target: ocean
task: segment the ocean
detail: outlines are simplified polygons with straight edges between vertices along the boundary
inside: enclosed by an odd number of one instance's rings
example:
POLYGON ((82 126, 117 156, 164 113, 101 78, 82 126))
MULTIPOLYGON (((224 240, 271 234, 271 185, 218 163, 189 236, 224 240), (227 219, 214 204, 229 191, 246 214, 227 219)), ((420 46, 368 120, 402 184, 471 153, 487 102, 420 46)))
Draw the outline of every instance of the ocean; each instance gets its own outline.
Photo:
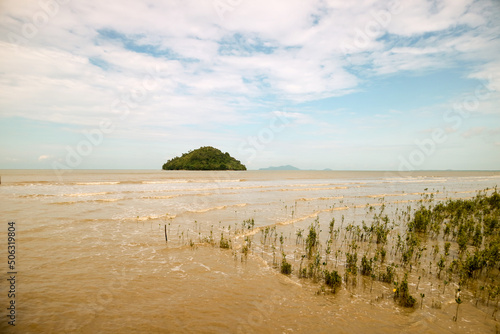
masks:
MULTIPOLYGON (((325 252, 329 224, 334 218, 336 227, 359 226, 373 219, 374 212, 382 211, 397 222, 402 210, 413 210, 422 204, 421 200, 439 202, 449 199, 470 198, 486 188, 489 194, 500 182, 500 172, 473 172, 431 171, 421 172, 305 171, 208 171, 82 170, 68 171, 61 175, 49 170, 1 170, 0 202, 3 221, 0 230, 0 246, 2 259, 0 302, 0 332, 24 333, 323 333, 485 333, 497 331, 491 308, 474 306, 472 297, 461 306, 463 321, 452 321, 455 311, 453 284, 438 287, 441 281, 429 279, 419 287, 425 291, 427 303, 421 308, 409 310, 396 306, 391 297, 393 286, 360 276, 351 286, 343 285, 336 294, 321 293, 321 283, 297 277, 298 268, 302 266, 305 234, 311 224, 318 223, 321 230, 319 238, 323 244, 321 261, 325 267, 343 268, 342 244, 336 244, 330 255, 325 252), (15 229, 15 267, 8 268, 8 247, 9 225, 15 229), (279 267, 283 257, 292 264, 292 275, 281 275, 279 267), (15 300, 15 326, 9 325, 10 305, 15 300), (7 284, 11 276, 15 276, 15 284, 7 284), (13 285, 16 297, 9 297, 13 285)), ((415 289, 418 275, 413 273, 409 289, 415 289)))

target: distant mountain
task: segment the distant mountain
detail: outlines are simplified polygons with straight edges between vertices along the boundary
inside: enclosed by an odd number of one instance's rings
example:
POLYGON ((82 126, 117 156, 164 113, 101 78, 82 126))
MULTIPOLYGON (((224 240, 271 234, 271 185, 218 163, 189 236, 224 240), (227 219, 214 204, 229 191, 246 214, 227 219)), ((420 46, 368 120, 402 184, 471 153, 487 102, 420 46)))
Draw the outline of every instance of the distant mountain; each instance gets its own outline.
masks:
POLYGON ((273 167, 273 166, 266 168, 261 168, 258 170, 300 170, 300 169, 290 165, 285 165, 283 166, 273 167))
POLYGON ((229 153, 225 153, 213 147, 207 146, 185 153, 180 157, 176 157, 167 161, 162 167, 163 170, 246 170, 246 167, 237 160, 229 155, 229 153))

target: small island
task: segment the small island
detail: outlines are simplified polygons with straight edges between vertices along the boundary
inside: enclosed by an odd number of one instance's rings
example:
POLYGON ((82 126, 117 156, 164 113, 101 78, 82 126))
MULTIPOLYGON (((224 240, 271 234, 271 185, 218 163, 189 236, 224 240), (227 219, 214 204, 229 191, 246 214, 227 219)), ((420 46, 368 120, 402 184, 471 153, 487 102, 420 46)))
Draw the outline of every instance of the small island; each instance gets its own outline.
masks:
POLYGON ((183 154, 180 157, 176 157, 167 161, 162 168, 164 170, 246 170, 246 167, 239 161, 229 155, 229 153, 224 153, 218 149, 208 146, 206 146, 183 154))

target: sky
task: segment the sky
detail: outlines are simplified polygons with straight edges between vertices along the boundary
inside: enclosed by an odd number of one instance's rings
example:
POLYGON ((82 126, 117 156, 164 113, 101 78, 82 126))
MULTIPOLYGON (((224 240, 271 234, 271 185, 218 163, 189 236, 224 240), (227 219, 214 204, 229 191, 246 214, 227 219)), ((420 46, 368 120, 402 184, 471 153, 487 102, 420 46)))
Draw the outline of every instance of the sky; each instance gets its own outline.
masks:
POLYGON ((230 154, 251 169, 290 164, 301 169, 368 170, 500 170, 500 0, 393 0, 389 1, 299 0, 186 0, 152 1, 0 0, 0 169, 158 169, 169 159, 202 146, 212 146, 230 154))

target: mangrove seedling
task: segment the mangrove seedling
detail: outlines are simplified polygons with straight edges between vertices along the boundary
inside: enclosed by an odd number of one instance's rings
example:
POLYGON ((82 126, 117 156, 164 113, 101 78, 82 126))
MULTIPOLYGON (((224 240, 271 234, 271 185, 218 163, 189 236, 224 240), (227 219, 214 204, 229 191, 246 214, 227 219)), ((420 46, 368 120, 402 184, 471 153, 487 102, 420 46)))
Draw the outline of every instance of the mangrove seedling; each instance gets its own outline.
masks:
POLYGON ((444 247, 445 256, 448 256, 449 255, 450 247, 451 246, 450 242, 445 242, 444 247))
POLYGON ((379 276, 379 280, 386 283, 392 283, 394 279, 395 273, 395 269, 394 264, 393 264, 386 266, 386 271, 385 273, 381 272, 379 276))
POLYGON ((318 234, 316 230, 316 226, 313 224, 311 224, 309 229, 309 233, 306 239, 306 253, 309 260, 311 258, 313 253, 314 253, 318 243, 318 234))
POLYGON ((292 266, 291 264, 287 262, 285 253, 283 251, 282 253, 282 261, 280 270, 282 274, 288 275, 291 274, 292 270, 292 266))
POLYGON ((440 259, 437 264, 439 270, 438 271, 437 277, 440 279, 440 275, 442 271, 445 267, 445 258, 442 254, 440 258, 440 259))
POLYGON ((243 225, 242 226, 244 230, 245 228, 245 227, 250 230, 251 229, 253 230, 255 223, 253 217, 252 219, 248 219, 243 221, 243 225))
POLYGON ((365 276, 370 276, 373 270, 372 263, 373 263, 373 259, 372 258, 368 259, 366 255, 367 254, 363 255, 361 262, 361 274, 365 276))
POLYGON ((335 218, 332 218, 331 222, 330 220, 329 229, 329 234, 331 238, 333 235, 335 220, 335 218))
POLYGON ((445 293, 445 289, 447 284, 449 284, 449 281, 445 280, 444 279, 443 290, 443 295, 445 293))
POLYGON ((457 291, 455 300, 457 304, 456 314, 453 320, 454 320, 456 323, 458 319, 458 315, 459 305, 463 302, 460 297, 460 289, 457 290, 457 291))
POLYGON ((230 242, 229 240, 224 238, 223 233, 221 233, 221 238, 219 244, 220 248, 227 249, 231 248, 230 247, 230 242))
POLYGON ((357 253, 351 254, 350 253, 346 253, 346 270, 354 275, 357 275, 357 253))
POLYGON ((296 236, 297 236, 296 240, 296 244, 300 244, 298 243, 301 242, 303 238, 303 237, 302 233, 305 231, 302 229, 298 229, 296 232, 296 236))
POLYGON ((331 245, 332 241, 333 240, 329 239, 327 241, 327 246, 325 250, 325 263, 329 262, 328 261, 329 256, 331 252, 331 245))
POLYGON ((399 305, 403 306, 404 307, 412 307, 414 306, 416 302, 415 298, 411 296, 409 292, 408 281, 407 282, 408 277, 408 273, 405 273, 403 281, 396 285, 395 293, 394 298, 395 301, 398 301, 399 305))
POLYGON ((342 279, 340 275, 339 275, 337 271, 333 270, 330 272, 327 270, 324 271, 325 280, 325 284, 329 287, 331 288, 333 293, 336 293, 337 288, 341 286, 342 279))

